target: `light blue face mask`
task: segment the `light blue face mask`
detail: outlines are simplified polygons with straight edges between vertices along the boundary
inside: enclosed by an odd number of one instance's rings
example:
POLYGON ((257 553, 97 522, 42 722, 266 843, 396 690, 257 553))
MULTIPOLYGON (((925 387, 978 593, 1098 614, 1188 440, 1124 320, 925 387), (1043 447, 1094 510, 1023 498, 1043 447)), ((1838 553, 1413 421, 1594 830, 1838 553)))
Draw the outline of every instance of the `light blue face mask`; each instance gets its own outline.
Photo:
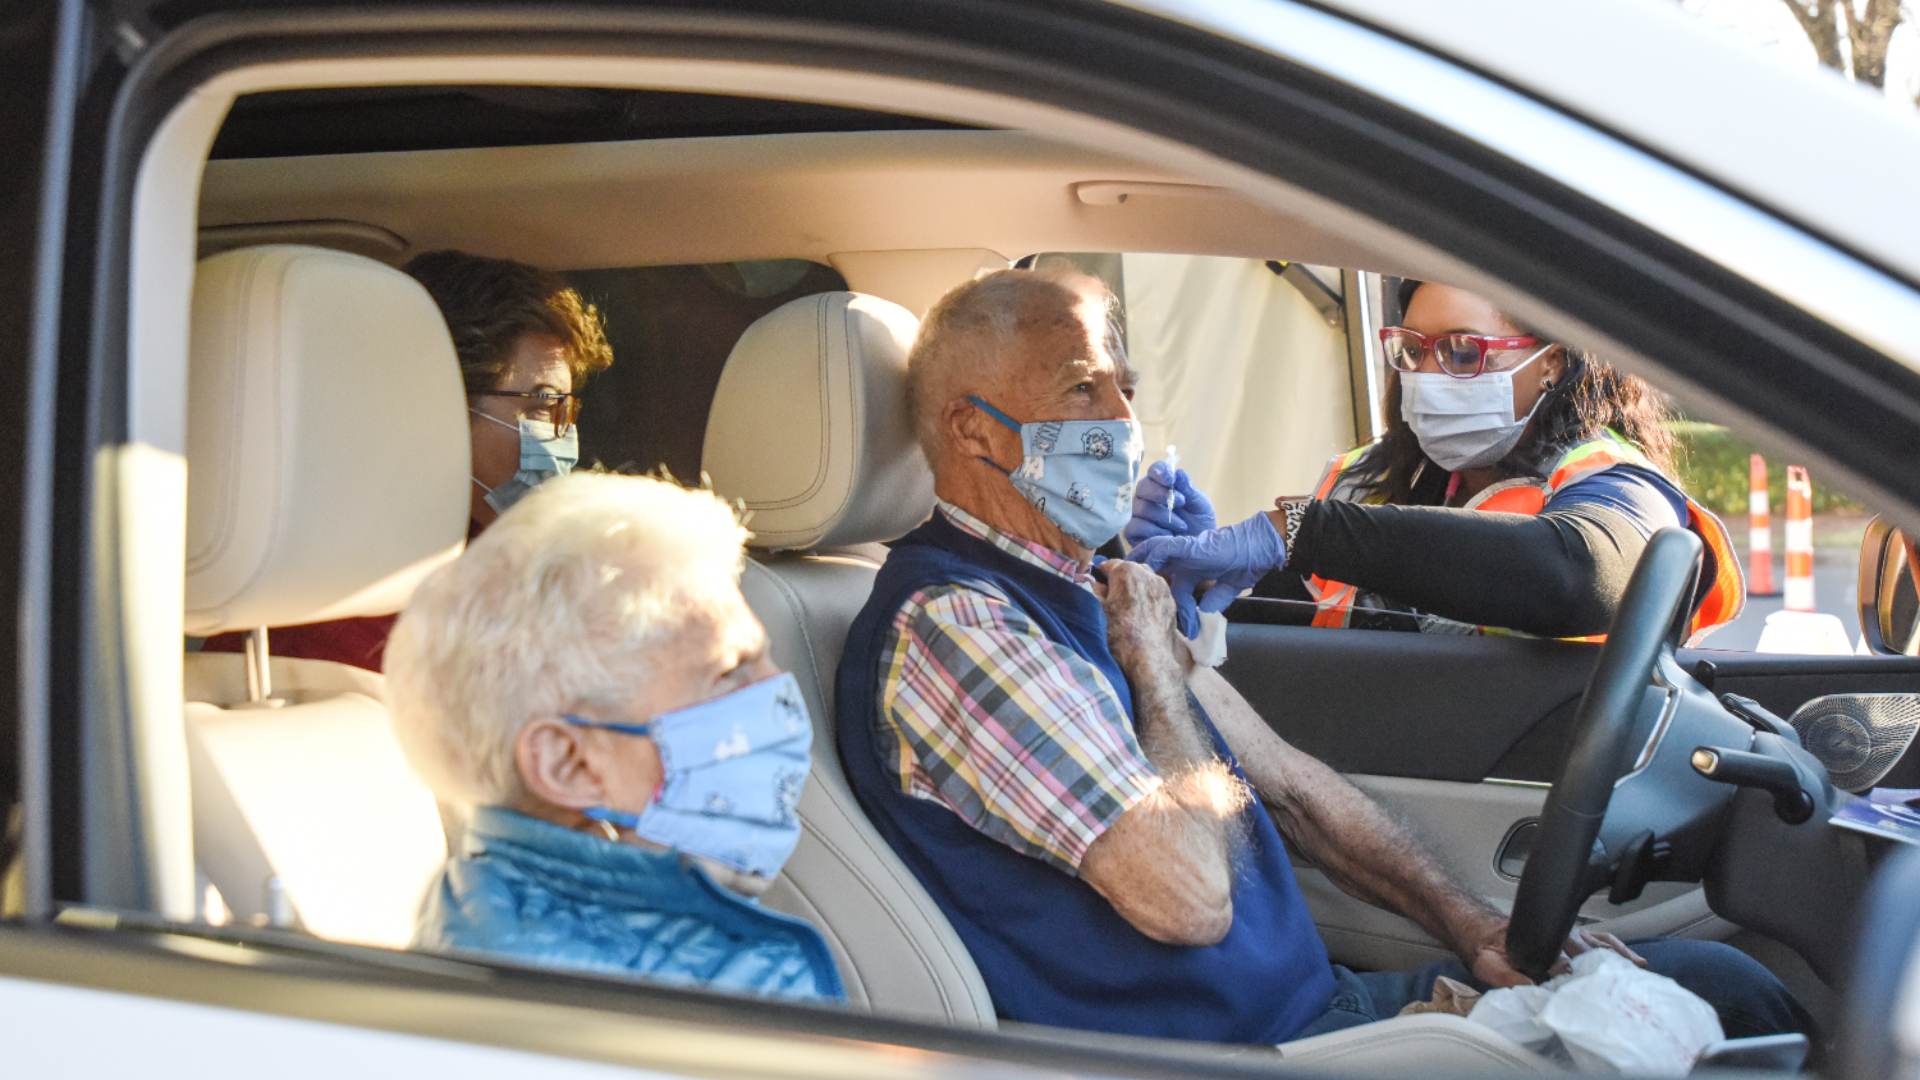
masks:
POLYGON ((808 774, 813 727, 796 678, 784 673, 696 705, 659 715, 642 724, 607 723, 566 716, 569 723, 653 738, 664 769, 661 788, 639 815, 607 808, 584 810, 586 817, 629 829, 642 839, 758 876, 773 877, 793 852, 801 831, 795 810, 808 774))
POLYGON ((1021 424, 976 396, 967 399, 1022 437, 1023 463, 1017 471, 1007 474, 1013 487, 1074 542, 1096 549, 1117 535, 1131 517, 1133 491, 1140 474, 1143 451, 1140 427, 1133 419, 1065 420, 1021 424))
POLYGON ((471 408, 473 414, 518 432, 520 439, 520 459, 518 471, 506 481, 490 489, 476 478, 471 479, 485 491, 484 500, 497 513, 503 513, 541 483, 558 476, 566 475, 578 462, 579 454, 577 426, 570 425, 563 434, 556 434, 552 422, 520 418, 517 426, 471 408))

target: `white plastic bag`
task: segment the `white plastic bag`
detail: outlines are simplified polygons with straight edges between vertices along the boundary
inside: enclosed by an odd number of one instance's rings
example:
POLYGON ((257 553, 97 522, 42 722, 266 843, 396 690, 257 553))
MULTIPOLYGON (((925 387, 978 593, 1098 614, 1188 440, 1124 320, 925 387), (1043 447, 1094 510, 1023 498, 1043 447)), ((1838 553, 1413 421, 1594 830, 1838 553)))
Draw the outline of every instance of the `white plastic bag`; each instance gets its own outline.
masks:
POLYGON ((1725 1037, 1715 1011, 1703 1000, 1669 978, 1639 968, 1611 951, 1595 949, 1572 959, 1571 977, 1556 989, 1539 1019, 1559 1036, 1578 1068, 1588 1071, 1611 1070, 1639 1076, 1686 1076, 1702 1049, 1725 1037))
POLYGON ((1571 1060, 1559 1042, 1554 1031, 1541 1022, 1540 1015, 1552 997, 1552 991, 1542 986, 1524 985, 1515 987, 1489 990, 1479 1001, 1468 1015, 1470 1021, 1481 1024, 1533 1051, 1563 1064, 1571 1064, 1571 1060))
POLYGON ((1484 995, 1469 1017, 1546 1056, 1584 1071, 1672 1077, 1687 1076, 1701 1050, 1725 1037, 1716 1014, 1705 1001, 1666 977, 1639 968, 1611 951, 1597 948, 1572 959, 1570 972, 1540 987, 1525 986, 1492 991, 1484 995))

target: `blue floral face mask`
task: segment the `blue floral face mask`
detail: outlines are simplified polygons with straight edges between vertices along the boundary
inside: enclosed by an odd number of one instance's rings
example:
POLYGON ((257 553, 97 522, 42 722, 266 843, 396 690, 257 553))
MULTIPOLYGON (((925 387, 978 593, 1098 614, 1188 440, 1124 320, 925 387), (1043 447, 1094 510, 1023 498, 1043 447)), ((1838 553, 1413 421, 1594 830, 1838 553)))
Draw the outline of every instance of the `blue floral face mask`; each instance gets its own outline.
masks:
POLYGON ((570 472, 579 460, 578 428, 571 425, 562 433, 556 433, 551 422, 521 418, 516 426, 474 409, 469 409, 475 415, 518 432, 520 439, 520 460, 518 469, 510 479, 491 489, 476 478, 471 478, 485 490, 484 501, 498 513, 503 513, 541 483, 570 472))
POLYGON ((651 803, 639 815, 601 807, 585 811, 586 817, 629 829, 642 839, 758 876, 773 878, 792 853, 801 832, 795 809, 808 775, 813 728, 798 682, 791 673, 784 673, 699 704, 662 714, 643 724, 608 723, 567 716, 568 723, 653 738, 664 768, 662 785, 651 803))
POLYGON ((976 396, 967 399, 1022 437, 1023 455, 1022 467, 1007 475, 1014 488, 1071 539, 1089 548, 1097 548, 1114 538, 1131 517, 1134 486, 1139 478, 1143 454, 1142 437, 1138 423, 1132 419, 1066 420, 1021 424, 976 396))

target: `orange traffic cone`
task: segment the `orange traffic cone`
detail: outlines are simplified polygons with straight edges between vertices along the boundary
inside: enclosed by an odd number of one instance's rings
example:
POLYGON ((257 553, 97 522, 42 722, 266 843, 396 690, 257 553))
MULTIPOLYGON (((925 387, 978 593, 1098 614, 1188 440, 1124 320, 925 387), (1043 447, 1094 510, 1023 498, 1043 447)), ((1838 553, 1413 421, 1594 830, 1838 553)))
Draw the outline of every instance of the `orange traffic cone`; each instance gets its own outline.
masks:
POLYGON ((1770 506, 1767 465, 1763 456, 1755 454, 1750 457, 1750 565, 1748 579, 1748 592, 1750 596, 1778 596, 1779 591, 1774 581, 1770 522, 1770 506))
POLYGON ((1810 612, 1815 611, 1810 481, 1803 467, 1787 466, 1787 518, 1785 526, 1785 554, 1786 572, 1784 608, 1788 610, 1810 612))

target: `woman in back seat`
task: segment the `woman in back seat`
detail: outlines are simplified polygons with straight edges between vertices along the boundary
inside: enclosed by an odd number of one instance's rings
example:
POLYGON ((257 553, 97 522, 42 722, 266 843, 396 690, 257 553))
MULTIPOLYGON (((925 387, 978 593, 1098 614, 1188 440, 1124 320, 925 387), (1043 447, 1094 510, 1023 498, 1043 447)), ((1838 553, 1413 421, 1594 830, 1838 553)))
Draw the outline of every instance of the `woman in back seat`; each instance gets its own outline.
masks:
POLYGON ((415 769, 440 798, 474 807, 466 841, 426 896, 415 946, 792 1000, 841 1002, 845 995, 828 947, 810 924, 763 908, 756 900, 792 852, 801 831, 795 808, 808 772, 812 725, 797 680, 772 664, 765 632, 737 588, 747 532, 719 497, 647 478, 587 473, 545 483, 420 587, 396 626, 386 655, 390 708, 397 736, 415 769))
MULTIPOLYGON (((489 525, 508 506, 544 479, 566 473, 577 461, 578 388, 590 374, 607 368, 613 360, 598 311, 555 273, 518 262, 440 250, 417 256, 404 269, 428 290, 448 323, 468 397, 472 458, 469 540, 489 525)), ((271 629, 268 644, 274 656, 335 661, 378 672, 395 615, 382 615, 271 629)), ((244 652, 247 634, 234 631, 208 639, 201 648, 213 652, 244 652)))

